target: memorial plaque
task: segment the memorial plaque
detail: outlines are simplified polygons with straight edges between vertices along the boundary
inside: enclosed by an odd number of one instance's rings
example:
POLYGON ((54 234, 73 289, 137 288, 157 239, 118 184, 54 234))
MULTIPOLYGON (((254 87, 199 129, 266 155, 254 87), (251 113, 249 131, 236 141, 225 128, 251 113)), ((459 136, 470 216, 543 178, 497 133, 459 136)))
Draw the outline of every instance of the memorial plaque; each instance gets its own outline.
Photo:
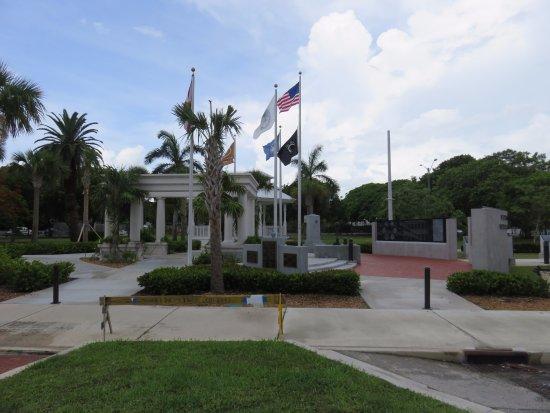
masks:
POLYGON ((256 251, 249 251, 251 250, 247 251, 247 263, 257 264, 258 262, 258 252, 256 251))
POLYGON ((277 241, 262 241, 262 253, 263 259, 262 266, 265 268, 277 268, 277 241))
POLYGON ((298 267, 297 262, 297 254, 291 253, 284 253, 283 256, 283 263, 284 267, 291 268, 296 268, 298 267))

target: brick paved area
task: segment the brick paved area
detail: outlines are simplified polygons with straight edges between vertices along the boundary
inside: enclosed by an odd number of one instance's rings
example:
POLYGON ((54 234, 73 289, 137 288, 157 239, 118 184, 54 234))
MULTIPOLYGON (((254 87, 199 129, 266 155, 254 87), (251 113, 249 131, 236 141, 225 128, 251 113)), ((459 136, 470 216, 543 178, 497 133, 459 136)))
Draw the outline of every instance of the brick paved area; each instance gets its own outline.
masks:
POLYGON ((35 361, 48 356, 47 354, 39 354, 17 353, 0 353, 0 374, 35 361))

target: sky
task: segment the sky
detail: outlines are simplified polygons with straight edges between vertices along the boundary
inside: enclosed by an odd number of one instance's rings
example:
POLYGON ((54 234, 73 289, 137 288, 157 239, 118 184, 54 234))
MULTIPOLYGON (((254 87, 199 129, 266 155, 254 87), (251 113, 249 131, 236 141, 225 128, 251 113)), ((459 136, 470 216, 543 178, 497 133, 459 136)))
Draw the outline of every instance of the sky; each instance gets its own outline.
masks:
MULTIPOLYGON (((44 92, 47 111, 59 113, 64 109, 86 114, 89 121, 99 122, 98 138, 103 141, 104 162, 119 166, 142 165, 145 153, 161 144, 156 135, 161 128, 183 136, 172 113, 172 106, 185 100, 192 66, 196 68, 196 110, 207 111, 209 98, 216 109, 232 104, 243 122, 243 131, 237 141, 237 170, 242 171, 258 168, 272 174, 273 161, 266 162, 261 148, 273 138, 271 131, 252 141, 252 134, 274 92, 273 83, 279 84, 279 95, 295 84, 302 70, 302 149, 305 157, 314 145, 322 144, 329 175, 339 181, 342 195, 354 187, 371 182, 385 182, 387 169, 386 130, 392 130, 392 175, 393 179, 423 175, 422 165, 466 153, 479 157, 508 148, 550 154, 550 2, 546 0, 279 0, 158 0, 154 1, 0 0, 0 58, 12 71, 39 84, 44 92)), ((279 116, 284 141, 291 136, 298 124, 297 106, 279 116)), ((8 140, 7 153, 32 148, 39 132, 8 140)), ((290 165, 282 170, 285 184, 294 179, 296 172, 290 165)))

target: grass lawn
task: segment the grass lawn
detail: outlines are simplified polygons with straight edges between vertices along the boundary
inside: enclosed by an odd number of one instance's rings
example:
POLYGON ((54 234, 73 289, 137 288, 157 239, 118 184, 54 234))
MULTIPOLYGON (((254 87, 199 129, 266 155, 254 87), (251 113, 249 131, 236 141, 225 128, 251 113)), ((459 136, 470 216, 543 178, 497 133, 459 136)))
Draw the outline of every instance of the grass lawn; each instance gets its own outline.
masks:
MULTIPOLYGON (((372 241, 372 237, 368 236, 362 236, 346 235, 342 235, 338 237, 342 243, 342 239, 346 238, 344 239, 352 238, 354 242, 354 243, 358 244, 359 243, 370 242, 372 241)), ((326 244, 333 244, 336 239, 337 235, 333 233, 322 233, 321 236, 322 241, 326 244)))
POLYGON ((539 258, 539 254, 537 253, 514 253, 514 258, 527 259, 535 259, 539 258))
POLYGON ((525 275, 533 275, 534 273, 533 271, 535 267, 533 266, 512 266, 510 270, 511 275, 512 274, 525 275))
POLYGON ((339 363, 331 361, 287 343, 266 341, 262 342, 113 342, 92 344, 63 356, 57 356, 36 365, 11 378, 0 381, 0 412, 48 412, 115 411, 120 412, 175 411, 332 411, 401 412, 455 412, 460 411, 437 401, 394 386, 339 363))

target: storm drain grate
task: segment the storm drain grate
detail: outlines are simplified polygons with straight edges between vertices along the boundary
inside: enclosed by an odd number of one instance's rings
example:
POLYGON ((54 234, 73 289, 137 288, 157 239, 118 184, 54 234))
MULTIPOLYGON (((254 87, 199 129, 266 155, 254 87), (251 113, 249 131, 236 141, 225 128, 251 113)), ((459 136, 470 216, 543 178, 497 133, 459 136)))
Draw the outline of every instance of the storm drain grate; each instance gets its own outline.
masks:
POLYGON ((476 349, 474 350, 464 350, 464 362, 471 364, 495 364, 506 363, 529 364, 529 356, 527 352, 522 351, 504 350, 482 349, 476 349))

